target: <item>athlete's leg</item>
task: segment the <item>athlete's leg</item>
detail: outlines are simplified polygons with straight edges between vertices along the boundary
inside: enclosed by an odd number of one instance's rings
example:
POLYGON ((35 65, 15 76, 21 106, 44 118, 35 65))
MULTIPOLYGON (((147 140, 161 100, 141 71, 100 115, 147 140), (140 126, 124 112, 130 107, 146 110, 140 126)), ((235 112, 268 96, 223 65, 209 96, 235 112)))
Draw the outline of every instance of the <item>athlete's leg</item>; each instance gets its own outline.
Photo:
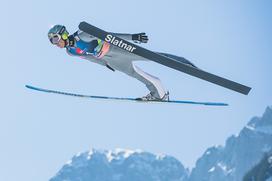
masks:
POLYGON ((132 57, 120 56, 119 56, 117 60, 116 57, 112 57, 105 59, 110 67, 111 67, 116 70, 124 73, 134 78, 135 78, 145 84, 153 96, 159 99, 163 98, 165 96, 166 92, 160 80, 156 77, 149 74, 145 72, 135 65, 134 66, 133 61, 134 60, 128 59, 132 57))
POLYGON ((145 72, 138 67, 132 63, 133 71, 133 77, 134 77, 140 81, 144 83, 149 90, 152 96, 153 96, 159 99, 162 99, 167 93, 162 84, 159 78, 156 77, 145 72))
POLYGON ((167 92, 164 88, 159 78, 156 77, 145 72, 135 65, 133 63, 134 61, 141 60, 148 61, 148 60, 135 54, 129 53, 121 49, 116 47, 112 47, 111 50, 104 58, 108 65, 114 69, 124 73, 130 76, 135 78, 145 84, 152 96, 158 99, 162 99, 162 98, 166 97, 167 92))

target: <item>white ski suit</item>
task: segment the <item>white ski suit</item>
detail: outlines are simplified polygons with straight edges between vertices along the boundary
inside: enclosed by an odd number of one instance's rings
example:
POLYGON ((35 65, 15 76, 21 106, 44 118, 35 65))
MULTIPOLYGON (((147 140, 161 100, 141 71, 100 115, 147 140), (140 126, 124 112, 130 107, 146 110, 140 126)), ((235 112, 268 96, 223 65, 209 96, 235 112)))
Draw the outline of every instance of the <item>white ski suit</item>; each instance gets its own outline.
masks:
MULTIPOLYGON (((149 61, 144 58, 128 52, 122 49, 115 46, 110 45, 108 50, 106 54, 99 58, 95 53, 94 47, 95 49, 97 46, 97 40, 103 43, 101 44, 106 43, 93 36, 79 30, 73 35, 74 41, 73 46, 66 46, 67 51, 70 55, 79 56, 90 61, 107 67, 112 70, 116 70, 124 73, 130 76, 135 78, 145 84, 147 88, 148 88, 152 95, 159 99, 163 98, 165 96, 166 92, 159 78, 156 77, 145 72, 138 67, 132 62, 137 61, 149 61)), ((194 66, 193 64, 184 58, 169 54, 163 53, 158 53, 160 54, 174 59, 182 62, 189 65, 194 66)), ((132 34, 125 34, 111 33, 127 41, 132 41, 132 34)))

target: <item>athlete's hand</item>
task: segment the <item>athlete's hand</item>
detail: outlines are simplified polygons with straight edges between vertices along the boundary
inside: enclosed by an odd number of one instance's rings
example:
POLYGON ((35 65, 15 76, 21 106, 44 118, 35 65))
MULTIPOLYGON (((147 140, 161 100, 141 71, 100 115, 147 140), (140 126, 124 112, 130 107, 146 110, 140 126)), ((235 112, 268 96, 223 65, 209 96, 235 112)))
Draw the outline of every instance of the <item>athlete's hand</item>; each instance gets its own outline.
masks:
POLYGON ((148 41, 148 35, 147 37, 146 33, 139 33, 137 34, 132 34, 132 40, 136 43, 147 43, 148 41))

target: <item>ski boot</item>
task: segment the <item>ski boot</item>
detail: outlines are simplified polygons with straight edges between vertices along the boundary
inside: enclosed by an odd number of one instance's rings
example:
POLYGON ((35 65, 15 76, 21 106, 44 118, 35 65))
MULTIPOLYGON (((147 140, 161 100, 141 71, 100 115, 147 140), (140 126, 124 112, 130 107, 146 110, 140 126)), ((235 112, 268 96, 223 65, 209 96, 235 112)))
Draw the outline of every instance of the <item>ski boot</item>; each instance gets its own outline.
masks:
POLYGON ((162 98, 155 97, 152 92, 151 92, 145 96, 144 96, 140 98, 136 98, 136 100, 141 101, 169 101, 169 93, 168 90, 162 98))

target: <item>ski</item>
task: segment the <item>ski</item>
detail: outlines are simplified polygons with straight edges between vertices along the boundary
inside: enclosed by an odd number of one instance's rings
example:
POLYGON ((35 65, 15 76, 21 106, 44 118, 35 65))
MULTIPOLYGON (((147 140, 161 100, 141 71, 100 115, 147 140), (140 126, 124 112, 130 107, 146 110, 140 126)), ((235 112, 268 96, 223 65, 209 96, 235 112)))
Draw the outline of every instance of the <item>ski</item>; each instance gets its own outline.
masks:
POLYGON ((240 93, 246 95, 250 92, 251 88, 247 86, 238 83, 219 76, 215 75, 194 67, 185 64, 168 57, 163 56, 134 44, 115 36, 114 35, 96 27, 85 22, 81 22, 79 25, 79 29, 85 32, 105 41, 124 50, 137 55, 156 62, 168 67, 175 69, 182 72, 218 85, 240 93))
POLYGON ((194 104, 198 105, 215 106, 227 106, 229 105, 225 103, 209 102, 202 102, 188 101, 178 100, 160 101, 148 101, 138 100, 134 98, 124 97, 126 98, 120 97, 111 97, 105 96, 87 95, 79 94, 66 92, 54 90, 47 89, 36 87, 29 85, 25 85, 26 88, 37 91, 48 93, 58 94, 68 96, 78 97, 82 98, 95 99, 108 100, 127 101, 139 102, 146 103, 166 103, 185 104, 194 104))

